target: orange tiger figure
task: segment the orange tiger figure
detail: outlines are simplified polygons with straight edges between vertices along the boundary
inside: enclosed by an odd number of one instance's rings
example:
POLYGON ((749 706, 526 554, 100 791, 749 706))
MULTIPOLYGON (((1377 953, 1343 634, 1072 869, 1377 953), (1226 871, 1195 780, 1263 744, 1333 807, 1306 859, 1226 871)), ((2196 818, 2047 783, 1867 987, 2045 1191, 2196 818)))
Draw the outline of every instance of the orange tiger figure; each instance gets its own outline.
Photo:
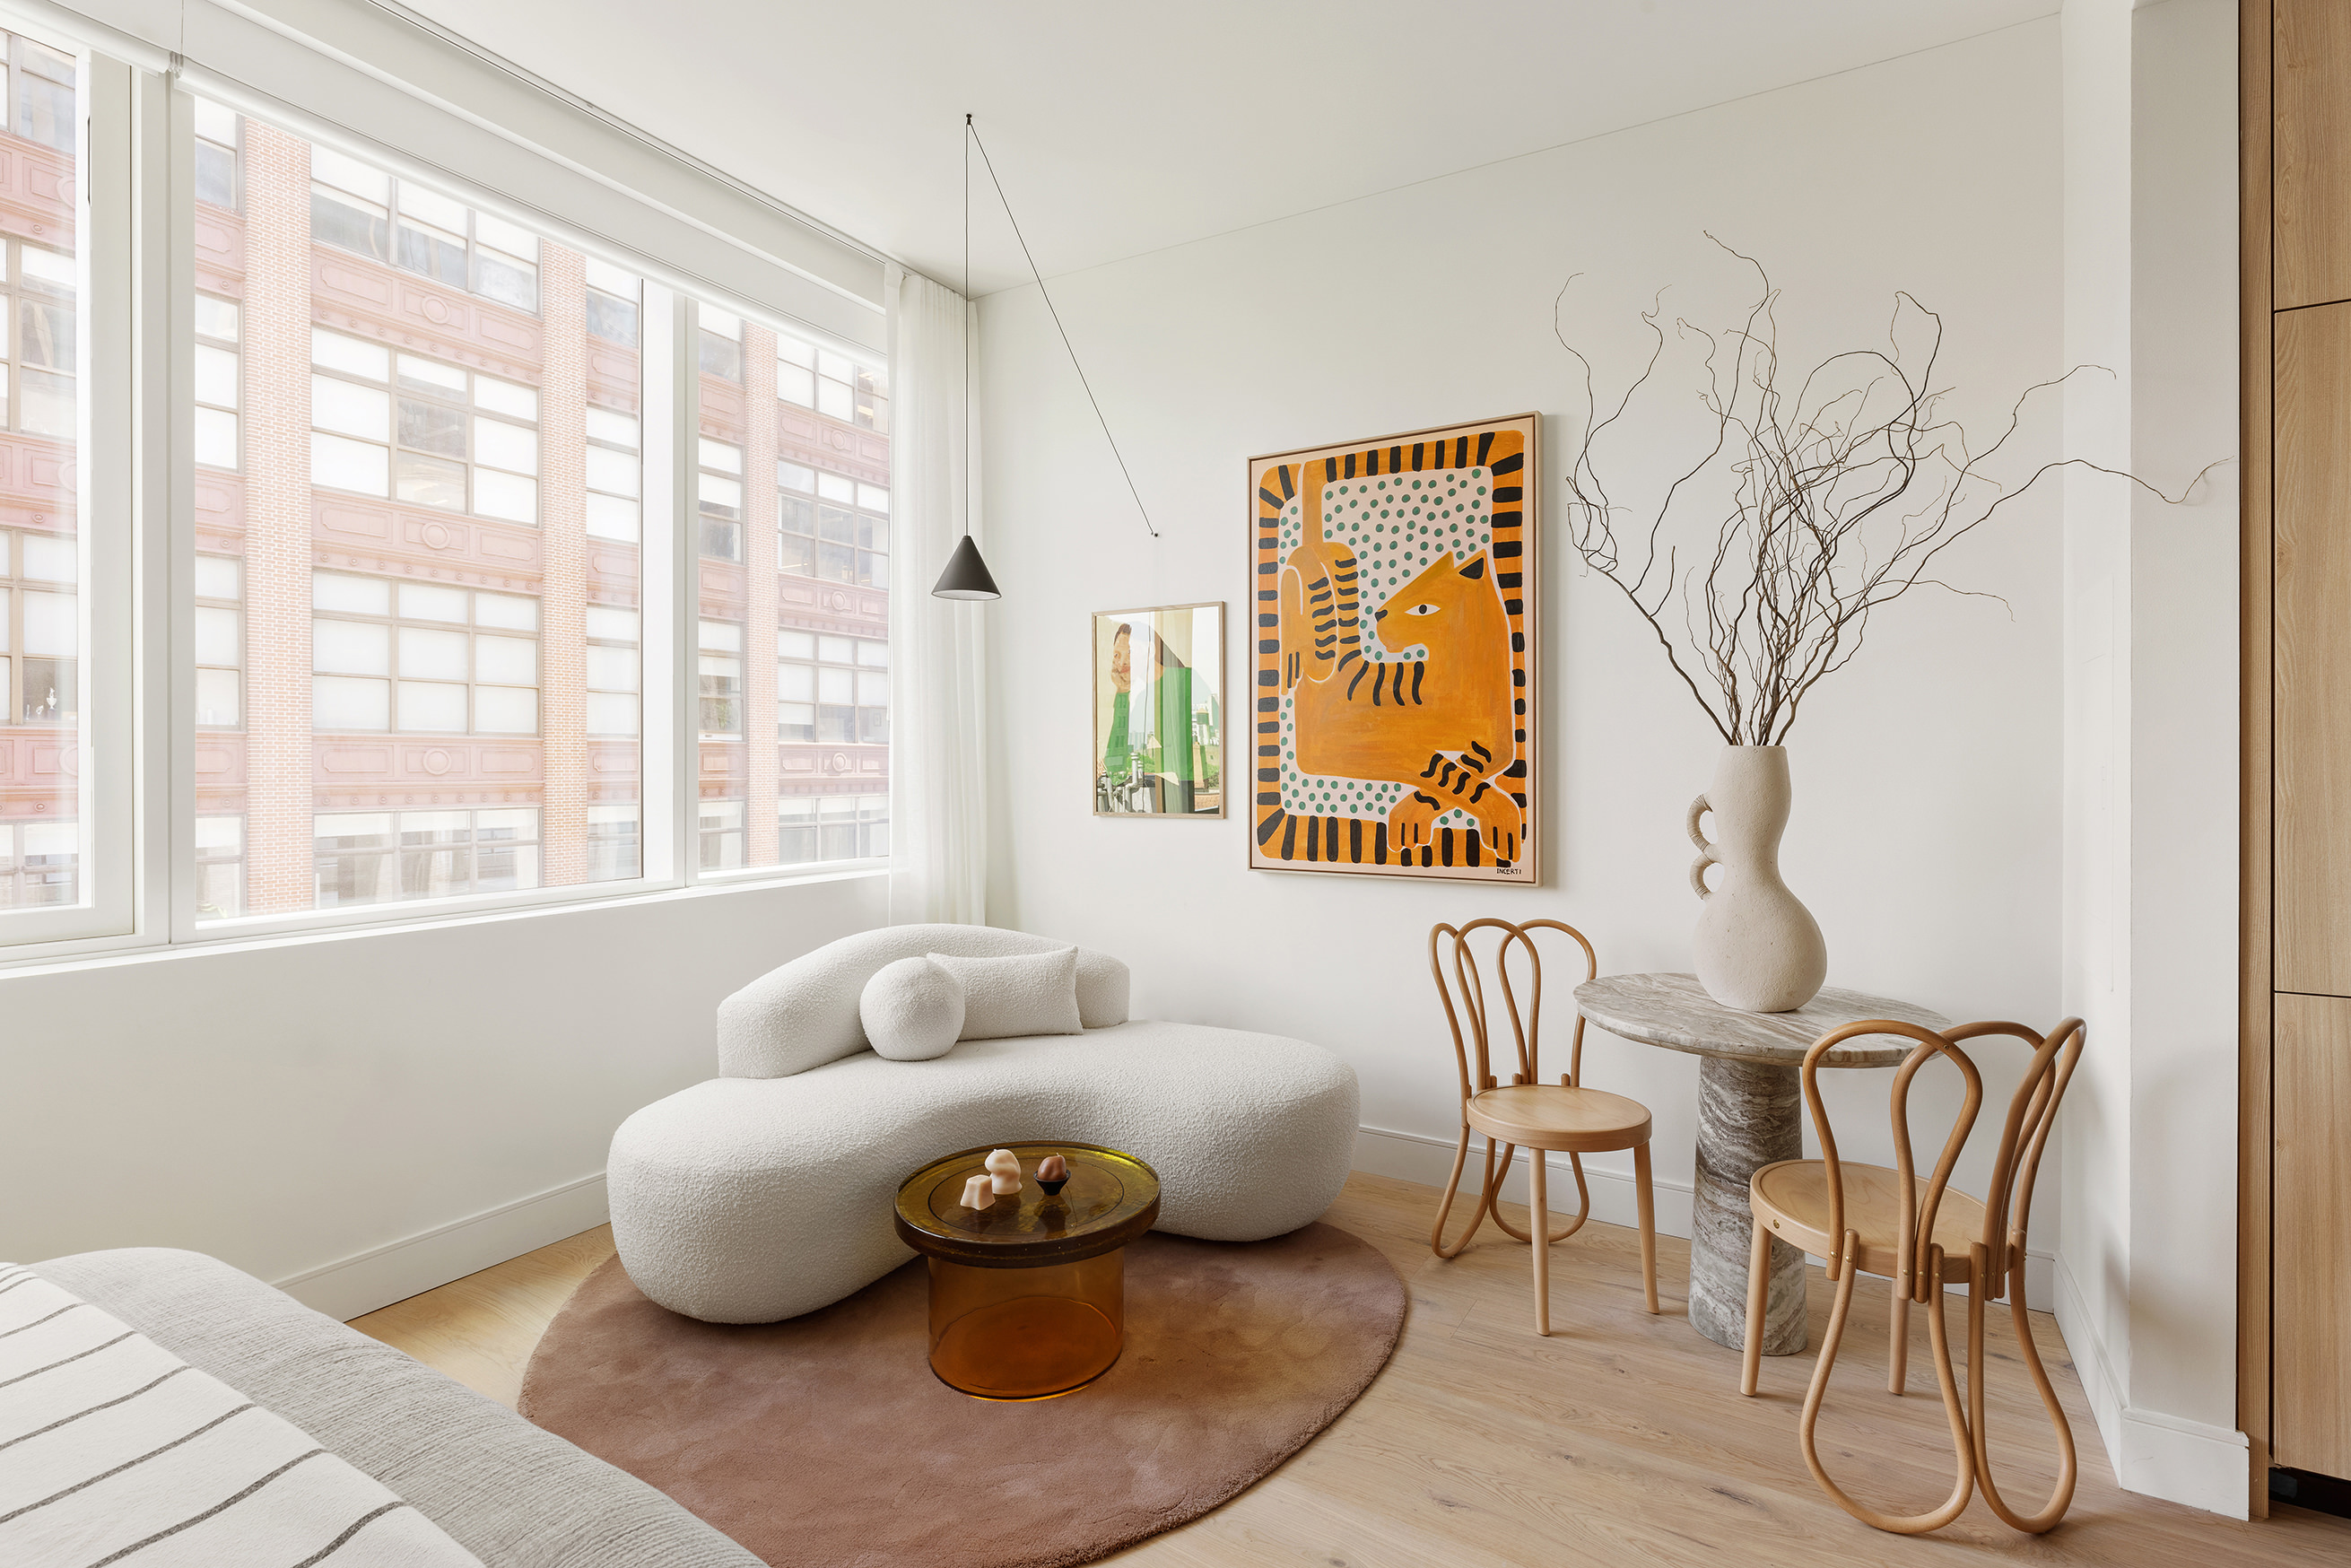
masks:
POLYGON ((1458 807, 1478 821, 1479 835, 1501 862, 1518 860, 1525 826, 1515 742, 1510 627, 1488 555, 1482 550, 1465 562, 1446 552, 1388 598, 1374 618, 1391 653, 1424 646, 1425 659, 1370 661, 1363 657, 1359 571, 1353 554, 1326 538, 1323 516, 1325 479, 1315 475, 1302 491, 1303 541, 1285 558, 1279 580, 1281 688, 1292 697, 1295 764, 1301 773, 1397 782, 1409 791, 1388 813, 1389 839, 1400 850, 1429 843, 1436 817, 1458 807))

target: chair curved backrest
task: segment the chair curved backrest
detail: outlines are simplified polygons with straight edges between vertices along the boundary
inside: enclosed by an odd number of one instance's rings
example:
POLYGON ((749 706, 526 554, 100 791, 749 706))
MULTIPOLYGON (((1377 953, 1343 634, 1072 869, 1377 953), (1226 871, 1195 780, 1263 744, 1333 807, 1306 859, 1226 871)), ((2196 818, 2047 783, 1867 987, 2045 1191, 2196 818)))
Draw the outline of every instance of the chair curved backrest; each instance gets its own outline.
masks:
POLYGON ((1921 1026, 1896 1020, 1878 1019, 1852 1022, 1826 1034, 1808 1051, 1802 1067, 1802 1090, 1820 1141, 1830 1198, 1832 1249, 1824 1263, 1829 1280, 1837 1281, 1852 1260, 1844 1257, 1844 1192, 1834 1132, 1818 1089, 1817 1074, 1823 1056, 1846 1040, 1867 1035, 1896 1035, 1917 1041, 1896 1071, 1890 1096, 1890 1117, 1900 1196, 1895 1288, 1917 1302, 1927 1301, 1937 1288, 1931 1270, 1919 1267, 1922 1238, 1931 1241, 1935 1217, 1960 1154, 1980 1111, 1982 1096, 1980 1075, 1970 1059, 1949 1037, 1921 1026), (1966 1096, 1923 1193, 1918 1187, 1907 1117, 1907 1096, 1912 1080, 1936 1055, 1947 1056, 1961 1072, 1966 1096))
MULTIPOLYGON (((1541 952, 1532 934, 1539 930, 1555 930, 1573 938, 1585 958, 1585 980, 1597 975, 1596 952, 1577 929, 1551 918, 1517 923, 1485 916, 1457 927, 1441 922, 1431 929, 1429 947, 1430 964, 1453 1037, 1463 1100, 1498 1085, 1493 1068, 1490 1006, 1475 942, 1478 932, 1499 933, 1491 958, 1510 1029, 1517 1063, 1511 1082, 1532 1083, 1540 1081, 1540 1022, 1543 978, 1541 952), (1526 1007, 1520 1008, 1520 988, 1511 978, 1510 960, 1513 948, 1522 949, 1526 970, 1526 1007), (1449 958, 1454 977, 1448 985, 1445 967, 1449 958)), ((1564 1081, 1572 1086, 1578 1082, 1584 1020, 1578 1012, 1572 1035, 1570 1070, 1564 1081)))
POLYGON ((2026 1255, 2031 1201, 2039 1163, 2060 1103, 2086 1041, 2083 1020, 2069 1017, 2046 1034, 2010 1021, 1969 1024, 1948 1031, 1952 1040, 2003 1035, 2022 1040, 2034 1051, 2013 1092, 1985 1199, 1985 1230, 1981 1239, 1991 1258, 1989 1275, 2004 1288, 1991 1291, 1995 1296, 2023 1286, 2019 1274, 2026 1255))

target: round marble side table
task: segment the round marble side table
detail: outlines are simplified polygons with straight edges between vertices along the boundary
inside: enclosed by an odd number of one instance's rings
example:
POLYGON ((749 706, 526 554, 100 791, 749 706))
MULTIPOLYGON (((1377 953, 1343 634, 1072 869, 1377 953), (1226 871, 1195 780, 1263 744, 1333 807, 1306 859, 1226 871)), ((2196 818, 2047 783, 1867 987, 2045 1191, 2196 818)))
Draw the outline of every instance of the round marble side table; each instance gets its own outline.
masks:
MULTIPOLYGON (((1738 1011, 1716 1003, 1691 974, 1655 973, 1604 977, 1583 983, 1574 991, 1578 1010, 1592 1023, 1621 1038, 1701 1056, 1688 1301, 1688 1319, 1700 1334, 1729 1348, 1743 1349, 1751 1224, 1750 1178, 1764 1164, 1803 1157, 1800 1066, 1807 1051, 1823 1035, 1849 1022, 1881 1018, 1941 1030, 1949 1020, 1916 1005, 1828 988, 1801 1009, 1770 1014, 1738 1011)), ((1793 1354, 1806 1347, 1802 1252, 1775 1239, 1772 1245, 1763 1354, 1793 1354)), ((1901 1036, 1870 1035, 1849 1040, 1828 1052, 1823 1065, 1852 1068, 1896 1066, 1916 1043, 1901 1036)))

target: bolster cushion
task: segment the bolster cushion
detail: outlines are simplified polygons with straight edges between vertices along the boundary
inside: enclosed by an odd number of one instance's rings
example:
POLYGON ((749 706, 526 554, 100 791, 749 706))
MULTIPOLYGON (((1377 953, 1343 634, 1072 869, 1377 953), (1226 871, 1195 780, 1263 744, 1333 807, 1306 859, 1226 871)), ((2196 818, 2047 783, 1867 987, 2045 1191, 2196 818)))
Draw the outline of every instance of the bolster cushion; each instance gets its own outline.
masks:
MULTIPOLYGON (((871 1043, 859 1013, 863 988, 875 972, 896 960, 935 953, 960 957, 1002 956, 1055 951, 1070 945, 1019 932, 978 925, 921 924, 880 928, 835 940, 762 976, 721 1003, 716 1016, 719 1070, 726 1077, 778 1079, 865 1051, 871 1043)), ((1123 1023, 1128 1018, 1129 974, 1123 962, 1081 947, 1077 951, 1077 1000, 1081 1025, 1090 1030, 1123 1023)))

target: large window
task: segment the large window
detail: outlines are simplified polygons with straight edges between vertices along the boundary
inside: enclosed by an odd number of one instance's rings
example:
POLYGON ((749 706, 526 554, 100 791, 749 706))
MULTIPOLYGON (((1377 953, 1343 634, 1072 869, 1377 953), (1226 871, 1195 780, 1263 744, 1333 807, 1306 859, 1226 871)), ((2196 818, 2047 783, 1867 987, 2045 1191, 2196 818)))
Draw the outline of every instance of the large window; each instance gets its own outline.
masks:
MULTIPOLYGON (((500 215, 530 212, 394 152, 369 155, 364 135, 407 133, 365 104, 329 146, 187 91, 202 63, 174 82, 55 37, 0 32, 0 961, 559 901, 595 883, 667 888, 712 875, 872 859, 889 848, 889 381, 872 344, 707 305, 500 215), (171 115, 146 113, 157 88, 176 95, 171 115)), ((690 245, 662 266, 689 277, 690 245)))

